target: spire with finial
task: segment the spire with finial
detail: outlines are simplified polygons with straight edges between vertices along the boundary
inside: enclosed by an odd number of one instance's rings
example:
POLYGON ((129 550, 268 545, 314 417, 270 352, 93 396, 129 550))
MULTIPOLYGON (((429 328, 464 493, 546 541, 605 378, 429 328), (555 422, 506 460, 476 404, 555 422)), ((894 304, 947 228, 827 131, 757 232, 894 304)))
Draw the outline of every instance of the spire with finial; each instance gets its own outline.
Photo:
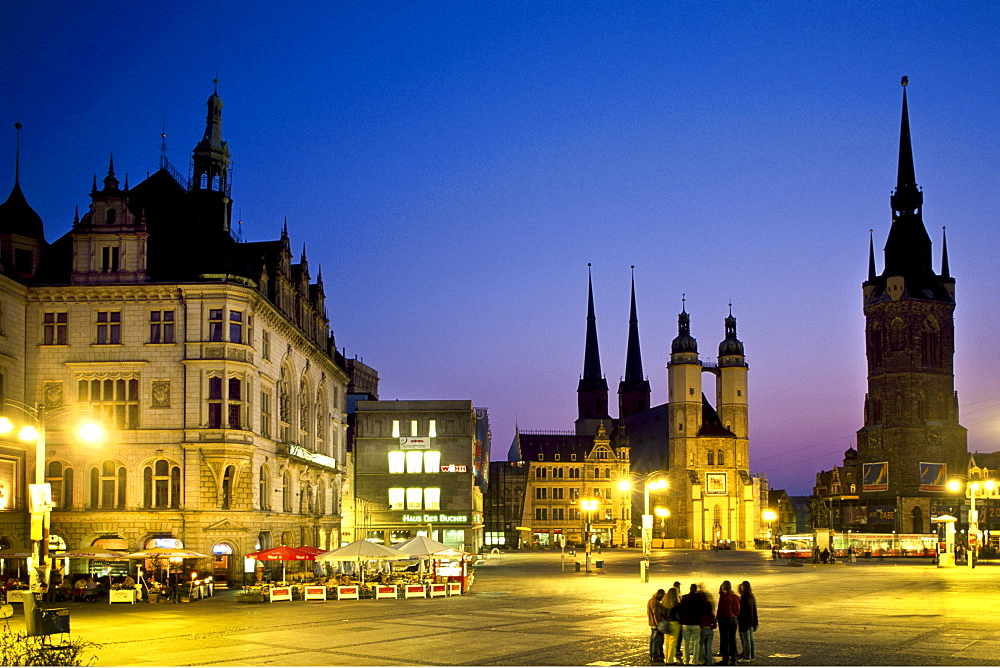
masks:
POLYGON ((870 240, 869 238, 869 251, 868 274, 868 281, 874 281, 877 277, 876 271, 873 238, 873 229, 869 229, 870 240))
POLYGON ((941 278, 951 278, 950 271, 947 246, 946 227, 942 225, 942 250, 941 273, 941 278))
POLYGON ((79 206, 78 204, 75 206, 75 210, 73 222, 73 226, 78 226, 80 222, 79 213, 79 206))
POLYGON ((729 306, 729 313, 725 320, 725 339, 720 343, 718 355, 719 355, 720 365, 724 365, 723 358, 727 356, 744 355, 744 350, 743 343, 737 338, 736 323, 736 319, 733 315, 732 310, 732 304, 730 301, 729 306))
POLYGON ((196 145, 193 155, 193 172, 194 180, 191 186, 195 189, 215 191, 223 195, 228 193, 228 183, 230 156, 227 143, 223 138, 221 126, 223 103, 218 94, 218 80, 216 77, 212 95, 208 98, 206 124, 205 132, 200 142, 196 145))
POLYGON ((161 141, 161 151, 159 161, 159 169, 167 169, 169 164, 167 157, 167 145, 166 141, 167 135, 165 127, 165 117, 162 124, 161 141))
POLYGON ((635 291, 634 272, 634 265, 632 265, 630 318, 626 357, 625 374, 618 387, 619 401, 619 418, 625 418, 645 410, 649 408, 651 390, 648 380, 644 377, 641 358, 635 291))
POLYGON ((591 265, 588 262, 588 309, 583 374, 578 384, 578 421, 591 419, 608 417, 608 389, 607 382, 602 373, 599 352, 592 284, 591 265))
POLYGON ((600 361, 598 340, 596 328, 596 319, 592 285, 591 264, 588 262, 588 308, 583 379, 592 381, 603 378, 600 361))
POLYGON ((113 154, 111 154, 109 160, 108 173, 104 180, 104 191, 114 191, 118 190, 119 182, 115 176, 113 158, 113 154))
POLYGON ((678 336, 673 340, 671 348, 671 353, 697 353, 697 341, 690 333, 690 317, 686 310, 686 294, 682 294, 682 310, 678 317, 678 336))
POLYGON ((20 149, 20 131, 23 126, 18 120, 14 125, 16 131, 15 154, 15 185, 19 184, 20 149))
POLYGON ((932 274, 931 263, 931 242, 922 220, 922 210, 923 196, 916 183, 909 123, 906 87, 908 83, 907 77, 902 77, 903 93, 896 188, 890 199, 893 213, 893 220, 885 247, 885 275, 909 277, 932 274))

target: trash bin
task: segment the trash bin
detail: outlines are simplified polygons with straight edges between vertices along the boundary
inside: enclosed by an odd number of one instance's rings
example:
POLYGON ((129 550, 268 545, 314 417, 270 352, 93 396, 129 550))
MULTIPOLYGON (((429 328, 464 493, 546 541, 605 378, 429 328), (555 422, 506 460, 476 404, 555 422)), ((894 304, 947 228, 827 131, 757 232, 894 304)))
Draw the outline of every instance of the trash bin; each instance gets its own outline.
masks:
POLYGON ((598 572, 603 572, 604 570, 604 566, 605 562, 602 560, 597 560, 595 563, 596 568, 598 572))
POLYGON ((68 608, 52 608, 42 609, 36 608, 37 613, 41 616, 37 627, 42 635, 49 635, 70 632, 70 612, 68 608))
POLYGON ((576 572, 580 572, 581 570, 581 563, 579 562, 575 562, 575 570, 576 572))

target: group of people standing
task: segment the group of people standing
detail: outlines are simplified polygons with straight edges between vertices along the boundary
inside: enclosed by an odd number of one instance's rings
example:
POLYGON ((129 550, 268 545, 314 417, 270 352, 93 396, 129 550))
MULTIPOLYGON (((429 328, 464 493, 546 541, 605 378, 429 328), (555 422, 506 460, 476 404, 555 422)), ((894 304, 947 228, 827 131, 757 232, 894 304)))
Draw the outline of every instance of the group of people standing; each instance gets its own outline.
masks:
POLYGON ((746 662, 755 660, 754 633, 758 626, 756 601, 749 581, 743 581, 738 587, 738 594, 733 592, 730 581, 726 580, 720 585, 718 605, 714 604, 712 597, 702 584, 691 584, 688 593, 681 595, 681 582, 675 582, 669 590, 658 589, 646 604, 650 630, 650 662, 683 665, 712 665, 714 631, 718 627, 720 639, 720 665, 736 665, 737 661, 746 662), (738 630, 743 651, 737 655, 736 636, 738 630))

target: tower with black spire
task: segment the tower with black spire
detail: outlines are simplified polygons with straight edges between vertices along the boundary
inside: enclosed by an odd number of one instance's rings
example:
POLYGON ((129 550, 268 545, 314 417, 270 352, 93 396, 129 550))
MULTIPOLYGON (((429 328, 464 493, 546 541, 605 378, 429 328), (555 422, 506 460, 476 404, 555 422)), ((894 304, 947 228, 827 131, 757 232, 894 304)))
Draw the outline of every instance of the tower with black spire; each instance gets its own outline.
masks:
POLYGON ((619 419, 623 420, 638 413, 649 409, 651 392, 649 381, 644 377, 641 357, 635 293, 634 276, 633 272, 631 287, 631 302, 628 339, 626 356, 625 375, 618 388, 619 402, 619 419))
POLYGON ((932 244, 922 219, 923 194, 916 184, 906 93, 907 77, 902 78, 903 96, 896 189, 891 197, 892 222, 884 249, 884 270, 877 275, 872 240, 869 247, 868 278, 863 284, 863 309, 866 321, 868 388, 865 404, 864 426, 857 432, 862 501, 868 500, 868 529, 920 533, 931 532, 930 516, 940 511, 934 498, 947 494, 945 484, 949 475, 964 473, 968 462, 966 429, 959 424, 958 404, 954 386, 954 280, 951 276, 944 244, 940 275, 932 267, 932 244))
POLYGON ((591 435, 596 434, 598 426, 603 423, 609 432, 611 428, 611 420, 608 410, 608 383, 602 372, 600 359, 590 265, 588 262, 588 311, 583 374, 578 384, 578 418, 575 422, 576 434, 581 435, 591 435))
POLYGON ((42 252, 46 247, 43 223, 40 217, 27 202, 20 185, 20 122, 16 122, 15 175, 15 183, 7 200, 0 205, 0 262, 5 273, 21 281, 32 279, 39 270, 42 252))
POLYGON ((231 208, 229 174, 230 156, 228 145, 222 135, 222 101, 218 94, 218 80, 216 78, 214 91, 207 101, 207 116, 205 133, 193 151, 191 194, 192 203, 203 232, 221 231, 228 234, 231 220, 231 208))

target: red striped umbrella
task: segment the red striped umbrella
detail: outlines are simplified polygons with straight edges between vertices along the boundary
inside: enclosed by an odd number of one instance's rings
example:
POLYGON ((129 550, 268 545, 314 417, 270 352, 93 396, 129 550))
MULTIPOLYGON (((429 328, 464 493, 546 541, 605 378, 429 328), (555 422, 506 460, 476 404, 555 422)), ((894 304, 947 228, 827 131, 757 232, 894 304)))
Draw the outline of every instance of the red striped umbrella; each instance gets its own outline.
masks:
POLYGON ((315 555, 297 548, 286 546, 281 546, 247 554, 246 557, 264 561, 292 561, 315 560, 315 555))

